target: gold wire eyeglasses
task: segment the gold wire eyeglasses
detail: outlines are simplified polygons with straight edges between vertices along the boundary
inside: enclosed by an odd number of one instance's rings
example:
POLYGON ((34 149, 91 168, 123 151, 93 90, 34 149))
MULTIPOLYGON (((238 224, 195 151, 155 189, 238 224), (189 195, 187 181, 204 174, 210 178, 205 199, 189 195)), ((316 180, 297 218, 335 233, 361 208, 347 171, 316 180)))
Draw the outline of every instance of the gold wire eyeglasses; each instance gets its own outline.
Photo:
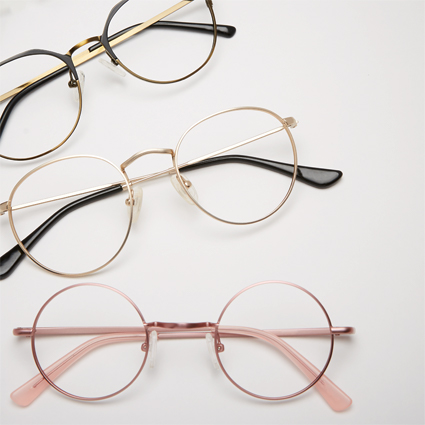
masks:
POLYGON ((238 225, 252 224, 264 220, 279 210, 289 197, 296 180, 318 188, 327 188, 342 178, 342 171, 298 165, 295 143, 290 129, 297 126, 295 118, 283 118, 268 109, 253 107, 241 107, 221 111, 200 120, 183 133, 174 150, 167 148, 143 150, 134 154, 118 167, 107 159, 88 155, 72 156, 56 159, 39 166, 20 179, 13 189, 8 200, 0 204, 0 215, 7 213, 13 234, 18 244, 0 258, 0 274, 3 279, 10 275, 25 255, 45 270, 62 276, 83 276, 101 269, 111 262, 121 251, 140 210, 142 198, 141 184, 168 175, 177 192, 189 203, 194 205, 211 217, 223 222, 238 225), (150 154, 165 154, 171 156, 172 166, 157 172, 131 177, 127 174, 127 168, 140 158, 150 154))
POLYGON ((236 29, 232 26, 216 24, 212 0, 184 0, 177 3, 173 0, 123 0, 112 8, 106 21, 102 35, 88 38, 75 45, 65 54, 36 49, 26 51, 0 62, 0 139, 0 158, 20 161, 34 159, 52 152, 64 144, 75 130, 81 116, 84 74, 75 69, 105 51, 110 61, 100 60, 106 67, 125 77, 125 72, 145 81, 162 84, 174 83, 188 78, 203 68, 210 60, 215 49, 218 36, 229 38, 235 34, 236 29), (73 56, 76 51, 89 43, 93 43, 88 49, 73 56), (173 21, 163 20, 172 15, 173 21))

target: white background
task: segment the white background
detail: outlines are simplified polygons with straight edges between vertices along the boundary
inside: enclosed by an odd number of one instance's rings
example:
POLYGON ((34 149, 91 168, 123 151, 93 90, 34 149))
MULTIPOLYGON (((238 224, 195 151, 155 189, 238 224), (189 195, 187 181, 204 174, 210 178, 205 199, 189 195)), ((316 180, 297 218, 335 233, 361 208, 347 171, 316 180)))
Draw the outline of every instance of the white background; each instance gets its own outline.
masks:
MULTIPOLYGON (((146 187, 141 217, 121 255, 107 269, 89 278, 71 280, 47 274, 27 260, 0 286, 1 296, 1 423, 10 424, 253 423, 415 424, 424 422, 424 1, 332 1, 214 0, 217 21, 238 27, 234 39, 220 39, 211 63, 199 74, 181 83, 165 86, 150 85, 129 76, 121 81, 95 60, 85 65, 86 87, 82 120, 69 142, 55 156, 87 153, 103 156, 119 164, 138 150, 154 147, 174 147, 182 133, 194 122, 211 113, 234 106, 253 105, 268 108, 283 116, 294 116, 301 122, 294 132, 300 164, 342 169, 345 175, 335 187, 321 191, 298 183, 286 206, 272 218, 256 226, 238 227, 219 223, 184 203, 167 181, 146 187), (212 369, 204 341, 160 342, 156 370, 145 370, 133 386, 119 396, 105 402, 84 404, 67 398, 50 389, 28 408, 15 407, 8 395, 36 373, 28 340, 11 336, 13 327, 30 325, 43 302, 56 291, 72 283, 90 281, 113 285, 133 298, 148 321, 215 321, 230 296, 249 284, 266 279, 282 279, 302 285, 314 293, 327 308, 335 325, 356 326, 356 336, 338 339, 328 374, 354 401, 349 411, 335 414, 314 390, 288 402, 272 403, 250 398, 231 385, 222 373, 212 369)), ((78 41, 101 33, 108 12, 117 0, 42 0, 1 2, 1 59, 31 48, 41 48, 64 53, 78 41)), ((23 164, 1 163, 1 201, 6 200, 16 180, 42 161, 23 164)), ((6 216, 1 218, 2 253, 13 244, 6 216)))

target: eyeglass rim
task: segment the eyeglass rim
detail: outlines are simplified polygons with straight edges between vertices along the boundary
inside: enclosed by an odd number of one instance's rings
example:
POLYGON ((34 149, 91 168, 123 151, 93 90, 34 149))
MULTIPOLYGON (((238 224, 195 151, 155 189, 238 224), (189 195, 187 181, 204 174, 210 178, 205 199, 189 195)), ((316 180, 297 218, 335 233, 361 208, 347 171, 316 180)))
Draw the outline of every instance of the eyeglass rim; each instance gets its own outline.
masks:
POLYGON ((325 316, 331 332, 332 323, 327 311, 320 301, 310 292, 304 288, 296 284, 284 281, 274 280, 260 282, 247 286, 232 297, 223 309, 218 319, 214 337, 214 344, 216 357, 220 368, 233 385, 234 385, 240 390, 249 395, 259 399, 275 401, 290 399, 299 395, 305 392, 316 384, 322 377, 325 373, 330 363, 333 354, 335 337, 334 333, 330 332, 330 345, 329 354, 322 370, 312 382, 302 389, 286 396, 274 397, 263 396, 247 390, 236 382, 232 378, 226 370, 221 361, 219 349, 220 341, 219 330, 219 326, 222 318, 227 309, 235 299, 250 289, 267 284, 282 284, 293 287, 302 291, 308 295, 319 305, 325 316))
MULTIPOLYGON (((214 325, 214 348, 217 360, 221 369, 230 382, 243 392, 255 398, 272 401, 279 401, 293 398, 305 392, 316 384, 322 377, 328 368, 333 352, 335 335, 331 332, 330 349, 328 357, 323 368, 314 381, 302 389, 292 394, 280 397, 272 397, 262 396, 247 390, 235 382, 227 372, 222 363, 219 354, 218 348, 220 344, 219 331, 220 322, 225 312, 234 300, 247 291, 255 287, 268 284, 281 284, 293 287, 302 291, 311 297, 319 306, 325 315, 330 331, 332 327, 332 323, 326 309, 316 297, 310 292, 304 288, 296 284, 285 281, 277 280, 270 280, 252 284, 244 288, 234 295, 228 302, 223 309, 218 320, 214 325)), ((146 349, 144 358, 141 366, 132 380, 126 386, 115 392, 104 396, 94 397, 82 397, 68 392, 57 386, 48 376, 44 371, 38 359, 36 351, 35 342, 36 332, 31 332, 31 347, 33 358, 40 373, 52 387, 61 393, 71 398, 83 401, 96 401, 110 398, 122 392, 135 382, 142 371, 146 363, 148 357, 150 336, 148 323, 145 320, 140 310, 137 306, 126 294, 115 288, 107 285, 95 283, 82 283, 69 286, 59 291, 50 297, 43 305, 38 312, 34 321, 32 329, 36 329, 40 316, 49 303, 60 294, 69 290, 79 287, 96 287, 110 290, 124 297, 132 306, 135 309, 142 321, 145 332, 145 337, 146 349)))
MULTIPOLYGON (((181 137, 178 143, 175 151, 168 149, 149 149, 134 154, 131 158, 141 154, 152 153, 166 153, 170 154, 172 158, 173 168, 180 186, 198 208, 209 216, 219 221, 230 224, 239 225, 246 225, 256 223, 266 219, 279 210, 286 201, 292 191, 297 175, 297 154, 294 139, 285 120, 273 111, 261 107, 246 106, 242 107, 235 107, 220 111, 203 118, 189 128, 181 137), (263 112, 270 114, 280 122, 286 131, 289 137, 294 157, 294 169, 290 186, 285 196, 279 205, 269 214, 259 219, 248 222, 234 222, 223 219, 212 214, 201 206, 192 196, 183 182, 177 163, 177 157, 178 151, 183 140, 187 133, 192 129, 203 122, 218 115, 239 110, 251 110, 263 112)), ((125 167, 118 168, 113 162, 99 156, 89 155, 72 155, 51 160, 35 168, 22 177, 15 185, 9 197, 7 207, 9 211, 9 221, 12 232, 22 251, 36 264, 46 271, 60 276, 73 277, 83 277, 96 272, 102 269, 108 265, 116 258, 123 248, 128 238, 131 228, 133 213, 131 208, 129 223, 125 237, 121 245, 115 255, 102 265, 90 271, 76 273, 62 272, 53 269, 43 264, 30 254, 23 244, 18 235, 13 222, 13 212, 12 203, 14 195, 20 186, 26 179, 39 170, 54 163, 70 159, 79 158, 89 158, 101 160, 113 166, 122 175, 125 186, 129 193, 130 201, 132 206, 134 199, 132 189, 132 180, 128 178, 125 167)))
POLYGON ((298 160, 295 142, 291 132, 285 120, 276 113, 266 108, 250 106, 245 106, 241 107, 236 107, 223 110, 210 115, 198 121, 185 131, 178 141, 173 158, 173 164, 176 171, 177 180, 179 181, 180 185, 196 206, 209 216, 216 220, 226 223, 236 225, 247 225, 260 222, 268 218, 278 211, 282 207, 289 197, 293 189, 296 180, 297 174, 298 160), (281 202, 269 213, 263 217, 258 219, 245 222, 237 222, 223 219, 213 214, 200 205, 196 198, 195 199, 184 183, 182 176, 178 167, 178 154, 182 143, 187 134, 194 128, 205 121, 209 119, 225 113, 244 110, 249 110, 267 113, 277 119, 283 126, 290 140, 292 150, 294 163, 294 168, 290 185, 286 194, 281 202))
MULTIPOLYGON (((96 397, 84 397, 75 395, 64 390, 55 384, 44 371, 40 363, 36 352, 35 339, 35 332, 33 332, 31 336, 31 347, 33 358, 40 373, 43 377, 54 389, 71 398, 83 401, 98 401, 110 398, 122 392, 135 382, 143 369, 147 360, 149 350, 146 349, 142 363, 136 374, 129 383, 120 389, 108 395, 96 397)), ((98 287, 110 290, 125 298, 135 310, 141 319, 145 333, 145 342, 149 348, 149 333, 146 328, 147 324, 139 308, 126 294, 115 288, 107 285, 95 283, 82 283, 69 286, 59 291, 53 295, 43 304, 36 317, 33 324, 33 329, 36 329, 37 323, 43 311, 52 300, 64 292, 77 287, 89 287, 87 286, 98 287)))
MULTIPOLYGON (((144 81, 157 84, 170 84, 182 81, 192 76, 202 69, 210 60, 215 50, 217 39, 217 24, 211 1, 207 0, 205 2, 212 18, 213 28, 213 41, 210 52, 205 61, 196 69, 185 76, 172 80, 156 80, 144 77, 133 71, 125 65, 123 63, 117 56, 110 45, 108 38, 109 25, 116 14, 124 5, 131 0, 123 0, 115 5, 108 15, 103 32, 100 38, 100 42, 101 42, 112 61, 121 66, 129 73, 135 77, 144 81)), ((182 6, 183 7, 194 1, 192 0, 183 0, 179 2, 186 1, 186 5, 182 6)))
MULTIPOLYGON (((82 111, 82 90, 76 69, 70 56, 50 51, 38 49, 32 49, 4 60, 0 65, 1 66, 14 61, 25 57, 41 55, 52 56, 58 59, 64 63, 65 67, 73 78, 77 85, 78 93, 78 109, 77 116, 72 128, 66 137, 62 141, 52 148, 38 154, 26 157, 17 157, 6 155, 0 153, 0 158, 13 161, 26 161, 40 158, 53 152, 63 145, 71 136, 74 132, 80 120, 82 111)), ((13 97, 11 101, 13 101, 13 97)))
POLYGON ((133 208, 130 208, 129 221, 125 236, 117 252, 106 262, 102 265, 95 268, 89 271, 76 273, 61 272, 45 265, 36 259, 27 249, 22 242, 16 230, 13 220, 13 210, 12 205, 13 197, 17 190, 26 179, 39 170, 55 163, 70 159, 79 159, 84 158, 100 160, 110 165, 119 172, 122 177, 129 196, 130 205, 134 205, 134 198, 130 183, 127 174, 110 161, 99 156, 89 155, 73 155, 71 156, 54 159, 42 164, 30 171, 20 179, 14 187, 9 197, 8 204, 9 211, 8 216, 10 226, 16 241, 25 254, 33 262, 44 270, 56 275, 70 277, 82 277, 96 272, 102 269, 111 263, 119 254, 122 250, 129 236, 133 219, 133 208))
MULTIPOLYGON (((53 56, 64 62, 70 73, 72 73, 75 80, 78 84, 79 98, 79 109, 76 121, 72 129, 65 139, 53 148, 39 154, 27 157, 18 158, 1 154, 0 157, 7 160, 20 161, 32 160, 46 155, 54 151, 63 145, 68 140, 75 130, 80 119, 82 108, 82 94, 78 76, 72 57, 72 53, 79 48, 91 41, 98 41, 103 47, 108 56, 116 65, 120 65, 128 72, 135 77, 151 83, 166 84, 182 81, 190 77, 202 69, 208 63, 212 56, 216 46, 218 30, 215 16, 211 0, 205 0, 208 9, 211 15, 213 24, 213 41, 210 53, 204 63, 194 71, 185 76, 175 80, 166 81, 162 81, 145 78, 135 73, 125 66, 116 56, 111 47, 107 34, 109 27, 111 21, 120 8, 130 0, 120 0, 110 11, 101 36, 92 37, 83 41, 72 47, 68 53, 64 55, 56 52, 46 50, 36 49, 29 50, 15 55, 0 62, 0 66, 4 65, 14 60, 27 56, 42 54, 53 56)), ((194 0, 182 0, 176 4, 187 2, 176 10, 178 10, 192 2, 194 0)))

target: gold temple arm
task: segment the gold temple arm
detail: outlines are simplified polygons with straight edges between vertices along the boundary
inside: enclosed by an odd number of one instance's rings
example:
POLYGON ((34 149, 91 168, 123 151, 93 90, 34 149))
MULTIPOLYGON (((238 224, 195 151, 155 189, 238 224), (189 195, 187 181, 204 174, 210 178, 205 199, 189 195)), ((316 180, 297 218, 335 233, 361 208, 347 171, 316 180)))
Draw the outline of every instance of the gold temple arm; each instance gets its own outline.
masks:
MULTIPOLYGON (((133 28, 110 42, 110 46, 113 47, 118 44, 139 33, 148 27, 192 2, 191 0, 183 0, 163 12, 133 28)), ((57 71, 66 67, 66 64, 57 66, 27 82, 19 86, 0 96, 0 102, 1 102, 17 94, 30 85, 52 74, 57 71)), ((93 51, 87 50, 80 53, 73 58, 74 67, 77 67, 104 52, 105 48, 101 45, 93 51)), ((70 57, 75 50, 88 42, 93 41, 100 40, 100 37, 94 37, 80 42, 67 53, 70 57)))
MULTIPOLYGON (((125 191, 127 188, 124 181, 120 181, 107 184, 57 196, 24 204, 13 206, 11 210, 13 211, 26 208, 33 206, 73 197, 90 193, 105 189, 120 184, 125 191)), ((182 164, 177 167, 180 169, 192 165, 221 154, 228 151, 242 146, 283 130, 286 126, 281 126, 276 128, 222 149, 197 158, 182 164)), ((131 185, 143 182, 169 174, 175 173, 175 167, 170 167, 170 168, 154 173, 129 179, 131 185)), ((174 151, 170 149, 150 149, 136 153, 122 164, 124 168, 136 159, 146 154, 153 153, 158 153, 159 150, 162 153, 168 153, 174 156, 174 151)), ((4 213, 9 211, 8 202, 7 201, 0 204, 0 215, 3 215, 4 213)), ((285 118, 287 125, 292 127, 296 126, 296 120, 291 117, 289 118, 285 118)))

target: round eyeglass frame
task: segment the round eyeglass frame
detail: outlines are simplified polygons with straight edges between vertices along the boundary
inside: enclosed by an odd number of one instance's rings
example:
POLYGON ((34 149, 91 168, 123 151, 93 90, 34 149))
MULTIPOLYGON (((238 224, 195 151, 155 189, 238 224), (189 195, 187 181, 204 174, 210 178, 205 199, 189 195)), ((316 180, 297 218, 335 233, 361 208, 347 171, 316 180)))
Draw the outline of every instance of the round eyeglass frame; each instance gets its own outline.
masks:
MULTIPOLYGON (((0 158, 15 161, 24 161, 36 159, 51 153, 53 152, 63 145, 71 136, 74 132, 80 120, 82 109, 82 90, 76 69, 69 54, 64 55, 54 52, 44 50, 34 49, 12 57, 2 63, 4 65, 15 60, 19 60, 20 58, 38 55, 43 55, 55 57, 64 63, 65 67, 68 71, 70 78, 69 84, 74 84, 78 91, 78 102, 79 102, 76 120, 67 136, 59 143, 55 146, 39 154, 26 157, 16 157, 5 155, 0 153, 0 158)), ((7 104, 5 110, 8 108, 9 104, 7 104)), ((19 92, 18 94, 15 96, 19 96, 19 92)), ((13 103, 13 97, 11 101, 13 103)))
POLYGON ((134 199, 133 192, 131 189, 131 184, 126 173, 110 161, 101 157, 89 155, 75 155, 52 160, 39 166, 29 172, 19 180, 13 189, 8 200, 9 216, 9 223, 13 234, 20 247, 23 251, 32 261, 43 269, 56 275, 72 277, 82 277, 100 270, 107 266, 116 258, 123 248, 128 238, 131 228, 133 216, 133 208, 130 208, 129 218, 129 222, 124 239, 116 253, 106 262, 102 265, 95 268, 89 271, 77 273, 66 273, 55 270, 43 264, 34 257, 28 250, 22 242, 16 230, 13 220, 12 205, 13 197, 17 190, 24 181, 33 174, 43 168, 55 163, 70 159, 85 158, 100 160, 110 165, 121 174, 126 188, 128 192, 129 200, 129 205, 134 205, 134 199))
POLYGON ((213 9, 211 0, 205 0, 206 4, 212 19, 213 29, 213 42, 209 53, 205 61, 197 68, 195 70, 184 76, 173 80, 166 80, 166 81, 150 79, 142 76, 133 71, 124 64, 117 56, 111 47, 107 35, 111 21, 115 15, 129 0, 124 0, 114 8, 107 20, 104 31, 100 39, 112 61, 119 65, 130 74, 137 78, 147 82, 158 84, 169 84, 182 81, 192 76, 202 69, 209 61, 214 53, 217 41, 217 25, 215 15, 213 9))
POLYGON ((199 209, 216 220, 222 222, 235 225, 244 225, 253 224, 265 220, 279 210, 288 199, 293 189, 297 174, 297 153, 293 137, 285 120, 275 113, 267 109, 258 107, 235 107, 218 112, 201 119, 184 132, 177 144, 175 151, 171 149, 153 149, 141 151, 135 154, 123 163, 120 168, 107 159, 98 156, 90 155, 76 155, 64 157, 52 160, 37 167, 29 172, 20 179, 14 187, 9 197, 7 205, 9 213, 9 222, 14 236, 18 244, 22 250, 32 261, 43 269, 57 275, 71 277, 82 277, 98 271, 109 265, 116 258, 123 248, 128 238, 131 229, 133 214, 133 209, 130 209, 129 223, 125 237, 121 245, 115 254, 104 264, 86 272, 74 273, 61 272, 44 265, 33 256, 29 252, 20 239, 16 230, 13 220, 13 209, 12 204, 14 195, 20 186, 26 179, 39 170, 52 164, 62 161, 75 158, 89 158, 103 161, 114 167, 121 175, 123 179, 123 183, 129 194, 129 199, 130 205, 134 205, 134 198, 132 189, 132 184, 138 184, 128 177, 125 168, 140 157, 149 153, 170 154, 172 158, 173 168, 181 188, 199 209), (278 205, 268 214, 256 220, 245 222, 235 222, 223 219, 211 213, 200 205, 189 191, 184 182, 177 163, 179 149, 185 137, 191 130, 209 119, 225 113, 244 110, 257 111, 271 115, 279 121, 289 137, 294 160, 293 171, 290 185, 286 194, 278 205))
POLYGON ((122 392, 130 386, 138 377, 143 369, 148 357, 149 349, 149 334, 146 330, 147 325, 140 310, 134 302, 126 295, 122 292, 110 286, 96 283, 83 283, 81 284, 76 284, 65 288, 56 293, 45 302, 39 311, 33 323, 33 330, 37 328, 37 324, 42 313, 49 303, 60 294, 74 288, 91 286, 109 290, 116 293, 126 299, 135 310, 141 319, 145 333, 145 342, 147 346, 142 364, 136 374, 129 383, 120 389, 108 395, 96 397, 84 397, 75 395, 64 390, 55 384, 44 371, 37 356, 35 342, 36 332, 32 332, 31 337, 31 347, 33 358, 40 373, 43 377, 54 389, 71 398, 83 401, 98 401, 110 398, 122 392))
POLYGON ((307 290, 300 286, 292 283, 283 281, 272 280, 270 281, 264 281, 250 285, 240 291, 231 298, 222 311, 217 322, 214 338, 215 346, 215 351, 218 363, 223 372, 233 385, 245 393, 256 398, 267 400, 276 400, 274 401, 289 399, 297 396, 305 392, 312 387, 319 381, 326 371, 328 367, 332 357, 334 346, 334 341, 335 335, 331 332, 332 324, 329 316, 326 310, 319 300, 311 293, 307 290), (248 390, 236 383, 226 370, 220 359, 220 348, 221 344, 219 335, 220 331, 219 326, 224 314, 233 301, 248 290, 266 284, 282 284, 293 287, 302 291, 311 297, 318 305, 324 314, 328 323, 331 337, 330 340, 330 350, 324 366, 318 375, 312 382, 302 389, 286 396, 274 397, 263 396, 252 392, 248 390))
MULTIPOLYGON (((180 78, 167 81, 155 80, 143 77, 139 75, 124 65, 118 58, 114 52, 108 39, 108 32, 111 21, 116 14, 129 0, 122 0, 111 9, 107 19, 102 34, 98 36, 91 37, 82 41, 71 48, 65 55, 55 52, 46 50, 36 49, 29 50, 11 57, 2 62, 1 66, 23 57, 37 55, 46 55, 55 57, 64 63, 65 67, 68 71, 71 78, 71 82, 78 87, 79 103, 79 107, 76 121, 68 135, 57 145, 39 154, 26 157, 16 157, 0 154, 0 158, 15 161, 25 161, 35 159, 51 153, 60 147, 68 140, 75 130, 80 119, 82 108, 82 91, 75 65, 72 58, 72 54, 81 47, 91 42, 99 42, 103 47, 105 52, 115 65, 120 65, 130 74, 139 79, 149 82, 159 84, 169 84, 185 80, 200 71, 209 61, 214 53, 217 41, 217 25, 212 2, 211 0, 205 0, 206 5, 212 18, 213 30, 213 42, 209 54, 203 64, 188 74, 180 78)), ((187 0, 185 5, 189 4, 192 0, 187 0)))
MULTIPOLYGON (((234 295, 228 302, 223 309, 216 324, 214 324, 214 345, 216 357, 219 365, 221 369, 230 382, 243 392, 253 397, 265 400, 278 401, 289 399, 297 396, 305 392, 316 384, 324 374, 328 367, 333 353, 335 335, 331 332, 330 349, 329 354, 324 366, 318 375, 312 382, 302 389, 289 395, 278 397, 272 397, 262 396, 245 389, 234 381, 227 372, 220 359, 220 348, 221 344, 219 335, 220 331, 220 322, 227 309, 236 298, 250 289, 267 284, 281 284, 293 287, 302 291, 311 297, 319 306, 325 316, 331 331, 332 325, 330 318, 326 310, 319 300, 312 293, 300 286, 286 281, 271 280, 253 284, 246 287, 234 295)), ((56 385, 48 376, 43 369, 37 356, 35 342, 36 332, 32 332, 31 337, 31 346, 33 358, 40 373, 52 387, 61 393, 71 398, 84 401, 95 401, 110 398, 120 393, 126 389, 138 378, 146 363, 149 352, 149 327, 137 305, 126 295, 120 291, 107 285, 94 283, 74 284, 59 291, 49 298, 43 305, 39 311, 34 321, 32 330, 36 329, 40 316, 49 303, 60 294, 74 288, 91 286, 109 290, 114 292, 126 299, 135 310, 141 319, 145 333, 145 355, 140 368, 132 380, 126 385, 119 390, 108 395, 96 397, 84 397, 75 395, 64 390, 56 385)))
POLYGON ((244 225, 253 224, 265 220, 279 210, 288 199, 293 189, 296 180, 298 161, 297 152, 294 139, 285 120, 277 114, 270 110, 264 108, 247 106, 249 107, 239 107, 227 109, 210 115, 200 120, 194 124, 183 134, 178 142, 173 159, 173 164, 176 171, 178 181, 186 194, 193 202, 200 209, 209 216, 219 221, 230 224, 239 225, 244 225), (277 119, 281 123, 289 138, 291 145, 294 163, 294 169, 290 185, 286 194, 280 203, 269 213, 260 219, 244 222, 236 222, 223 219, 211 213, 200 205, 196 198, 194 198, 185 184, 177 164, 178 160, 178 154, 182 143, 187 134, 193 129, 207 120, 229 112, 243 111, 245 110, 262 112, 270 115, 277 119))

